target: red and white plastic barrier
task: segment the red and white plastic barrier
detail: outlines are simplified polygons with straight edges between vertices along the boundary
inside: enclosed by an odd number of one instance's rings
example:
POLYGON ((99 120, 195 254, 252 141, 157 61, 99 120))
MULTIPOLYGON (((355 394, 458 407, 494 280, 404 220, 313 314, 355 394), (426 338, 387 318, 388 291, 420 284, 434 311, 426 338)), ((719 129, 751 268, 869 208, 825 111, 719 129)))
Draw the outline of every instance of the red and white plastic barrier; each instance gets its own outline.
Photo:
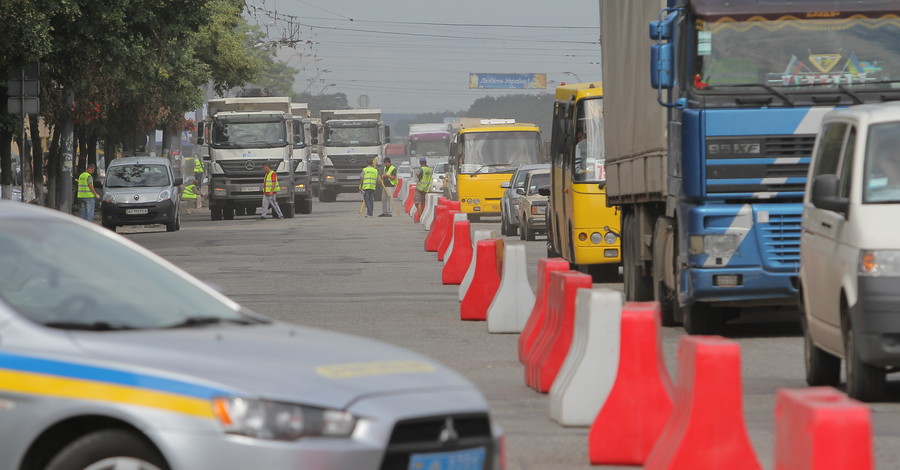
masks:
POLYGON ((560 369, 571 344, 574 328, 575 296, 578 289, 592 287, 592 276, 575 271, 557 271, 550 274, 550 284, 547 319, 533 349, 526 362, 526 383, 539 392, 548 393, 560 369))
MULTIPOLYGON (((446 249, 443 259, 443 264, 446 265, 456 244, 455 239, 456 235, 455 224, 458 221, 468 221, 467 215, 453 208, 452 201, 451 204, 448 206, 450 210, 454 211, 449 235, 450 238, 449 245, 446 249)), ((467 240, 471 239, 470 235, 467 240)))
POLYGON ((506 245, 503 258, 502 277, 498 290, 487 312, 487 325, 489 333, 520 333, 524 327, 535 301, 535 295, 528 281, 525 245, 520 244, 506 245))
POLYGON ((415 184, 409 183, 406 188, 404 198, 404 206, 405 212, 411 216, 415 214, 411 211, 413 211, 415 206, 414 204, 415 194, 415 184))
POLYGON ((740 362, 740 345, 735 341, 716 336, 685 336, 680 339, 678 355, 678 378, 675 393, 674 410, 645 463, 644 470, 762 470, 748 438, 743 413, 740 362))
POLYGON ((775 413, 775 470, 870 470, 874 468, 872 433, 870 411, 867 406, 830 387, 814 387, 803 389, 778 389, 775 413))
POLYGON ((502 258, 504 243, 502 239, 479 240, 476 245, 477 256, 475 261, 476 265, 471 285, 468 290, 460 305, 460 319, 482 321, 487 320, 487 311, 498 289, 501 278, 502 258))
POLYGON ((558 375, 549 392, 551 418, 564 426, 590 426, 608 397, 616 379, 619 360, 620 331, 623 297, 622 293, 608 288, 595 287, 591 289, 579 289, 576 295, 574 332, 572 344, 558 375))
POLYGON ((443 222, 448 216, 447 212, 448 210, 446 206, 441 205, 434 208, 435 218, 437 223, 433 224, 433 229, 429 231, 424 240, 424 248, 426 252, 437 252, 445 231, 447 230, 447 225, 443 222))
POLYGON ((674 395, 671 380, 665 365, 661 345, 660 318, 660 302, 629 302, 623 307, 620 315, 618 364, 614 383, 590 427, 588 445, 589 460, 594 464, 642 465, 647 459, 672 415, 674 395))
POLYGON ((430 230, 435 216, 435 209, 438 204, 438 196, 433 193, 426 193, 425 202, 422 215, 419 222, 424 225, 426 230, 430 230))
POLYGON ((471 284, 475 271, 477 256, 476 246, 478 241, 488 239, 497 239, 499 236, 496 231, 492 230, 481 229, 475 231, 472 240, 472 247, 473 253, 471 261, 467 268, 459 289, 458 298, 460 302, 463 300, 471 284))
POLYGON ((391 197, 396 198, 399 196, 401 189, 403 186, 403 178, 397 178, 397 182, 396 183, 392 195, 391 193, 391 197))
POLYGON ((518 360, 524 364, 541 330, 546 319, 548 293, 550 284, 549 279, 551 272, 570 270, 569 262, 561 258, 540 258, 537 265, 537 290, 535 302, 527 321, 518 340, 518 360))
POLYGON ((445 255, 450 245, 453 234, 453 225, 456 215, 460 214, 459 211, 451 209, 449 205, 447 205, 448 211, 447 215, 442 223, 444 224, 442 231, 441 239, 438 245, 437 256, 437 261, 444 261, 445 255))
MULTIPOLYGON (((457 285, 461 283, 469 266, 472 262, 473 252, 471 241, 470 224, 468 220, 455 220, 454 225, 453 250, 448 250, 449 254, 446 257, 446 261, 442 269, 442 284, 447 285, 457 285)), ((457 217, 461 215, 465 218, 465 214, 456 214, 457 217)))

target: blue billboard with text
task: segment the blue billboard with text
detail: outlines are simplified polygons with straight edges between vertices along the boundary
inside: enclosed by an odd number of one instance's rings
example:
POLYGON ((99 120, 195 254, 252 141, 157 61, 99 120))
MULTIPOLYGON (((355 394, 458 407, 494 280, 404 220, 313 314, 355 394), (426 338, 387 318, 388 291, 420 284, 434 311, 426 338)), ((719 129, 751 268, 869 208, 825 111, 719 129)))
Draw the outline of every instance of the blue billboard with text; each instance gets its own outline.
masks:
POLYGON ((546 89, 546 73, 540 73, 516 74, 502 73, 469 73, 469 89, 546 89))

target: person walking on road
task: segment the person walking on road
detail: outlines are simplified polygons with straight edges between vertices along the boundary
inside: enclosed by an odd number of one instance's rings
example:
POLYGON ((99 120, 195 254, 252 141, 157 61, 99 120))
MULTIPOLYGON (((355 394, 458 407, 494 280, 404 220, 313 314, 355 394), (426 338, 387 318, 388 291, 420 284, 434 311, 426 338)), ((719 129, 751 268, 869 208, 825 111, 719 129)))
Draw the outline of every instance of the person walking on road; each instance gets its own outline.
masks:
POLYGON ((392 217, 392 202, 393 189, 397 183, 397 168, 392 165, 390 157, 385 157, 384 162, 384 172, 381 176, 381 179, 384 193, 382 197, 382 212, 379 217, 392 217))
POLYGON ((419 159, 420 167, 416 172, 418 179, 414 201, 419 215, 423 213, 427 193, 428 194, 431 188, 433 170, 427 166, 427 159, 423 157, 419 159))
POLYGON ((93 178, 96 167, 93 163, 87 165, 86 169, 78 176, 77 198, 80 203, 80 217, 86 221, 93 222, 94 218, 96 199, 101 198, 94 187, 93 178))
POLYGON ((193 182, 185 186, 182 192, 181 196, 182 200, 187 201, 193 201, 196 208, 201 208, 200 189, 197 182, 193 182))
POLYGON ((360 190, 363 194, 363 198, 367 213, 366 217, 373 217, 375 191, 377 186, 378 172, 375 166, 375 160, 373 159, 369 161, 367 166, 363 168, 361 176, 360 190))
POLYGON ((203 180, 204 172, 204 165, 200 156, 199 155, 194 158, 194 167, 193 171, 195 180, 197 185, 201 185, 203 180))
POLYGON ((264 181, 262 207, 262 213, 260 217, 261 220, 265 220, 268 213, 270 204, 273 208, 275 213, 275 218, 282 219, 283 215, 276 198, 277 193, 281 190, 278 180, 277 174, 271 169, 270 164, 267 162, 263 164, 263 170, 267 172, 264 181))

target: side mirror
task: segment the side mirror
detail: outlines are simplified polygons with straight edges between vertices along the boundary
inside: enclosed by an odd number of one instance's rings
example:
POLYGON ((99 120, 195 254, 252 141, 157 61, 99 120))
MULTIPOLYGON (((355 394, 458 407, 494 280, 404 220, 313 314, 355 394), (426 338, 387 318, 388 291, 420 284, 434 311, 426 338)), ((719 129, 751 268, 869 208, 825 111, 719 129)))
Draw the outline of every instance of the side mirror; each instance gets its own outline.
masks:
POLYGON ((176 177, 174 183, 175 186, 179 186, 183 185, 183 181, 184 182, 182 177, 176 177))
POLYGON ((385 125, 384 127, 385 143, 390 143, 391 139, 390 138, 390 126, 385 125))
POLYGON ((542 196, 546 196, 549 197, 551 193, 551 186, 547 185, 539 187, 538 190, 538 194, 542 196))
POLYGON ((202 121, 201 121, 197 123, 197 144, 200 145, 204 145, 204 138, 206 123, 202 121))
POLYGON ((515 191, 516 194, 521 196, 525 196, 526 194, 525 189, 523 188, 516 188, 515 191))
POLYGON ((845 198, 837 196, 838 182, 837 176, 832 174, 824 174, 816 177, 813 183, 811 197, 812 204, 817 208, 843 214, 846 218, 849 207, 849 201, 845 198))
POLYGON ((509 181, 505 181, 501 183, 500 187, 503 188, 509 188, 511 184, 509 181))

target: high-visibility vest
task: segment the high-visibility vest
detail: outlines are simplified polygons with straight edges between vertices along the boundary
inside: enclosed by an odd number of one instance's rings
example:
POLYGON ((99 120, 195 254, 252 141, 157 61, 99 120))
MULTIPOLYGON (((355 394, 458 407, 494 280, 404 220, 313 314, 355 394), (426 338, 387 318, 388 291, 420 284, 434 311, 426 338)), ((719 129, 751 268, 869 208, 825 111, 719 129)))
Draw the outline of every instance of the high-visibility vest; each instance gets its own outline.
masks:
POLYGON ((191 184, 184 187, 182 194, 182 199, 196 199, 200 192, 196 185, 191 184))
POLYGON ((199 157, 195 159, 194 164, 194 172, 204 173, 204 166, 201 159, 199 157))
MULTIPOLYGON (((394 170, 395 172, 395 167, 391 164, 389 167, 385 169, 385 175, 391 175, 394 170)), ((391 178, 388 178, 384 180, 384 184, 387 186, 395 186, 395 181, 390 179, 391 178)))
POLYGON ((376 189, 376 185, 378 176, 378 172, 376 168, 369 166, 363 167, 363 173, 364 173, 361 185, 361 189, 366 190, 368 189, 372 190, 376 189))
POLYGON ((429 192, 431 188, 432 182, 432 174, 433 170, 427 166, 421 166, 422 173, 421 178, 417 184, 416 189, 422 192, 429 192))
POLYGON ((89 172, 85 171, 78 177, 78 181, 77 198, 86 198, 93 199, 94 195, 90 188, 90 186, 93 182, 92 176, 89 172))
POLYGON ((265 179, 263 192, 266 194, 276 193, 280 191, 281 189, 279 182, 278 182, 276 173, 271 169, 266 175, 265 179))

